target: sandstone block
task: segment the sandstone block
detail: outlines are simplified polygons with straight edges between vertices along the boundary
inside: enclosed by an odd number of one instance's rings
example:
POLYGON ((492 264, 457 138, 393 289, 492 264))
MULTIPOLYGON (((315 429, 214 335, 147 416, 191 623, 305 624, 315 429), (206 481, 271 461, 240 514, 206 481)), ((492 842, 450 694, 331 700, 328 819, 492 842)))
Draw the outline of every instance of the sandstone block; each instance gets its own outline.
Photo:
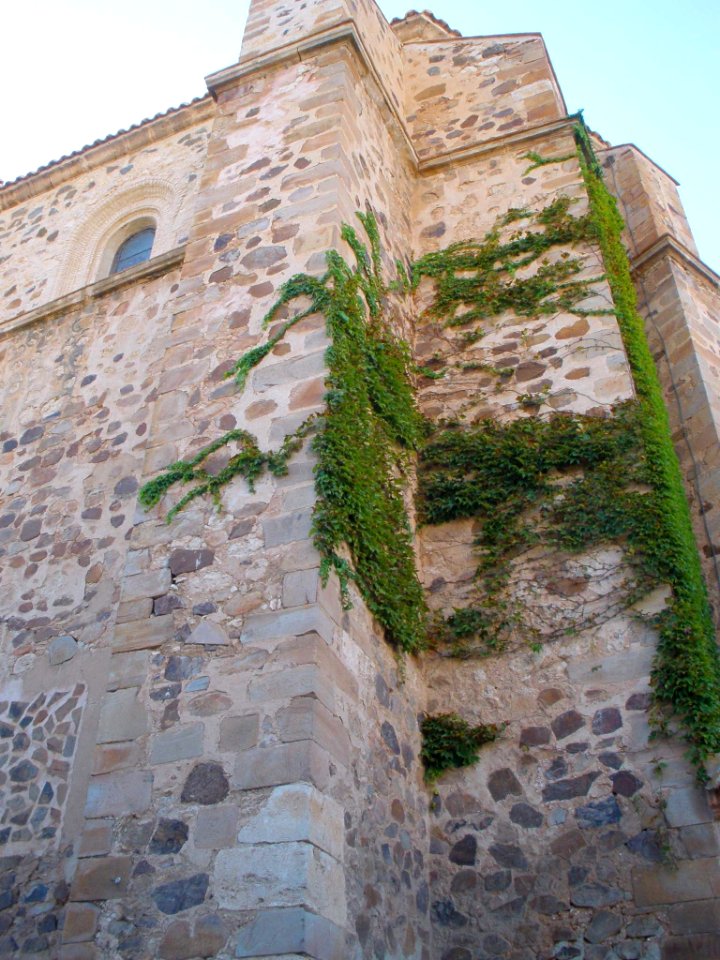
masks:
POLYGON ((282 842, 247 846, 220 851, 216 858, 214 874, 214 895, 220 908, 233 910, 306 905, 340 925, 345 919, 344 873, 337 860, 307 843, 299 842, 282 842))
POLYGON ((244 753, 237 759, 233 779, 233 786, 240 789, 250 789, 301 782, 308 782, 322 789, 329 783, 331 756, 312 741, 301 741, 291 744, 284 744, 255 748, 244 753))
POLYGON ((720 898, 683 903, 671 907, 669 913, 670 924, 672 933, 684 935, 691 934, 714 933, 720 930, 720 898))
POLYGON ((720 896, 720 862, 715 858, 706 858, 680 862, 675 869, 658 865, 645 868, 637 868, 632 871, 632 882, 635 901, 639 907, 715 898, 720 896))
POLYGON ((143 813, 150 805, 153 778, 149 771, 130 770, 121 772, 92 777, 88 788, 85 812, 87 818, 99 818, 109 816, 127 816, 143 813))
POLYGON ((720 960, 720 934, 714 932, 710 934, 697 935, 682 937, 673 937, 666 939, 662 946, 662 960, 688 960, 688 958, 695 958, 705 960, 720 960))
POLYGON ((193 929, 190 923, 182 920, 176 920, 168 927, 160 944, 159 953, 160 960, 195 960, 195 958, 212 958, 219 954, 226 942, 228 933, 220 918, 216 916, 210 915, 196 919, 193 929))
POLYGON ((237 834, 238 808, 232 804, 200 809, 198 813, 194 837, 195 846, 200 849, 218 849, 234 846, 237 834))
POLYGON ((285 841, 306 841, 320 848, 339 860, 343 859, 344 837, 343 809, 337 802, 306 783, 296 783, 276 787, 259 813, 239 830, 238 843, 269 843, 285 841))
POLYGON ((284 544, 305 540, 309 537, 312 524, 312 508, 305 508, 291 513, 263 520, 262 524, 265 546, 269 548, 284 544))
POLYGON ((67 905, 62 933, 63 942, 69 943, 90 941, 94 939, 97 928, 100 909, 88 903, 76 902, 67 905))
POLYGON ((138 702, 138 689, 133 687, 126 687, 107 694, 101 710, 97 742, 106 743, 133 740, 143 735, 147 730, 148 726, 146 710, 143 705, 138 702))
POLYGON ((259 729, 259 714, 254 713, 243 716, 233 716, 224 718, 220 724, 219 749, 223 751, 240 751, 249 749, 257 744, 259 729))
POLYGON ((239 933, 235 954, 235 958, 248 958, 289 954, 311 957, 315 960, 346 960, 344 931, 326 919, 301 908, 260 910, 251 922, 242 927, 239 933))
POLYGON ((153 616, 144 621, 140 621, 118 624, 115 629, 113 644, 114 650, 118 652, 149 649, 160 646, 175 636, 175 629, 172 614, 164 616, 153 616))
POLYGON ((150 597, 120 602, 118 609, 117 623, 124 623, 146 619, 151 616, 153 608, 153 601, 150 597))
POLYGON ((82 837, 79 853, 80 857, 104 856, 109 853, 112 843, 112 820, 103 820, 101 821, 87 821, 82 837))
POLYGON ((71 892, 71 900, 76 901, 88 901, 118 899, 126 894, 133 860, 129 857, 103 857, 84 860, 79 860, 71 892))
POLYGON ((189 644, 214 645, 228 645, 230 641, 228 636, 224 629, 219 625, 211 621, 202 620, 194 629, 185 642, 189 644))
POLYGON ((325 612, 316 604, 294 609, 250 616, 245 622, 241 639, 242 644, 286 637, 295 637, 315 632, 328 642, 332 639, 335 626, 325 612))
POLYGON ((114 690, 127 687, 141 687, 148 675, 148 654, 144 651, 124 653, 115 653, 110 660, 110 666, 107 689, 114 690))
POLYGON ((318 594, 319 574, 318 569, 311 569, 292 572, 285 575, 283 579, 282 597, 283 607, 303 606, 315 603, 318 594))
POLYGON ((124 602, 140 599, 157 597, 167 592, 171 585, 171 573, 169 569, 164 568, 159 570, 146 571, 140 574, 127 577, 123 580, 121 595, 124 602))
POLYGON ((185 759, 190 759, 201 755, 203 751, 204 729, 204 724, 199 722, 185 726, 175 726, 166 732, 155 735, 152 739, 151 744, 150 762, 154 764, 170 763, 185 759))
POLYGON ((312 740, 322 747, 347 767, 350 760, 350 743, 348 735, 339 718, 335 716, 316 698, 303 696, 293 699, 289 706, 281 709, 276 715, 275 722, 280 739, 285 742, 312 740))
POLYGON ((694 786, 683 788, 679 787, 673 788, 667 793, 665 814, 670 825, 676 827, 709 822, 713 820, 713 815, 706 798, 704 789, 694 786))

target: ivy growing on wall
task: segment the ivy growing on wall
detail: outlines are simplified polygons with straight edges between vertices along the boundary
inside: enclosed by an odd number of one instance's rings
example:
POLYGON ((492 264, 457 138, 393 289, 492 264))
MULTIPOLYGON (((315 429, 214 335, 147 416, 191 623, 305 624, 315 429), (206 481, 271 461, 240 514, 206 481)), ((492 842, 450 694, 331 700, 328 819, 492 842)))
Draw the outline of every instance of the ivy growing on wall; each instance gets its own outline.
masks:
POLYGON ((326 355, 327 372, 324 415, 309 418, 273 452, 261 452, 255 437, 243 430, 232 430, 198 452, 194 457, 173 464, 142 488, 139 500, 148 507, 155 505, 176 484, 191 486, 168 513, 168 520, 195 498, 210 493, 217 502, 224 484, 241 475, 251 486, 265 469, 277 476, 287 472, 288 461, 311 431, 317 460, 315 475, 317 498, 313 516, 313 538, 322 558, 321 575, 326 580, 331 570, 338 575, 344 602, 348 605, 348 582, 355 581, 369 608, 386 630, 387 640, 404 652, 416 652, 425 645, 425 601, 415 568, 410 528, 404 506, 402 484, 407 455, 419 447, 423 431, 409 378, 410 359, 407 346, 393 335, 382 313, 386 289, 381 276, 379 238, 374 215, 358 214, 369 240, 368 250, 354 229, 345 225, 342 235, 354 253, 354 267, 335 251, 327 253, 327 270, 321 278, 298 274, 285 283, 263 321, 266 327, 276 319, 280 309, 303 298, 310 304, 283 323, 273 337, 241 356, 230 373, 242 389, 249 374, 297 322, 314 312, 324 315, 331 343, 326 355), (204 465, 209 456, 224 446, 240 447, 220 473, 210 476, 204 465))
MULTIPOLYGON (((509 587, 513 560, 539 544, 570 557, 603 544, 621 544, 630 574, 623 582, 621 603, 626 607, 659 583, 672 588, 667 608, 657 617, 660 639, 653 670, 656 721, 664 731, 679 721, 701 776, 703 760, 720 749, 720 662, 688 510, 661 393, 639 315, 621 236, 622 222, 604 181, 583 125, 577 129, 578 154, 591 207, 575 217, 572 198, 560 197, 541 210, 511 209, 482 240, 458 242, 399 268, 393 289, 410 296, 425 279, 433 288, 429 319, 452 333, 460 353, 482 339, 486 323, 505 313, 533 319, 563 314, 616 314, 635 384, 636 398, 599 417, 562 414, 540 417, 541 393, 517 396, 524 415, 510 422, 424 424, 415 405, 411 377, 414 372, 436 380, 449 369, 439 360, 417 371, 406 345, 392 334, 385 312, 386 287, 381 274, 378 230, 374 216, 359 214, 368 244, 348 225, 341 234, 355 257, 351 265, 336 250, 327 253, 327 268, 321 278, 300 274, 285 282, 263 325, 276 324, 272 335, 239 358, 230 373, 242 390, 250 373, 303 317, 322 313, 332 343, 327 352, 325 410, 308 418, 276 451, 262 451, 252 433, 235 428, 143 486, 139 497, 146 507, 159 503, 176 485, 182 491, 167 520, 198 497, 209 495, 219 504, 223 486, 240 476, 251 486, 265 471, 279 476, 309 436, 317 458, 312 536, 321 556, 323 579, 335 570, 346 605, 352 580, 398 650, 414 653, 425 647, 429 622, 433 639, 461 656, 498 654, 523 622, 522 610, 509 587), (418 514, 426 525, 472 517, 478 529, 478 601, 430 621, 414 562, 411 531, 402 496, 407 464, 414 453, 420 457, 418 514), (585 256, 575 250, 590 243, 601 248, 615 306, 596 307, 597 277, 587 277, 585 256), (231 453, 219 473, 208 469, 208 458, 225 447, 231 453), (279 321, 281 309, 298 307, 288 320, 279 321)), ((475 762, 478 746, 497 735, 497 727, 472 728, 453 714, 423 720, 423 757, 429 781, 448 768, 475 762)), ((448 363, 462 369, 480 369, 506 382, 513 370, 453 357, 448 363)), ((534 168, 569 159, 528 154, 534 168)))

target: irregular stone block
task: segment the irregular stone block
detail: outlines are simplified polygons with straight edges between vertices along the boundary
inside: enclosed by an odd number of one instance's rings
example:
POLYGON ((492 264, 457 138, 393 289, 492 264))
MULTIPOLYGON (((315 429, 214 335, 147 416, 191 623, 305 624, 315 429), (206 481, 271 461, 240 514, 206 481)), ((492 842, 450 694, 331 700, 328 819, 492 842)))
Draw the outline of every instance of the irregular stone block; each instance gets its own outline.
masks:
POLYGON ((163 913, 173 915, 196 906, 204 902, 209 882, 209 876, 205 873, 201 873, 181 879, 156 887, 150 894, 158 909, 163 913))
POLYGON ((222 766, 217 763, 209 762, 196 764, 186 779, 181 796, 181 802, 186 803, 197 803, 205 805, 218 803, 225 799, 229 791, 229 784, 222 766))
POLYGON ((295 783, 276 787, 258 814, 242 827, 238 835, 238 843, 268 843, 286 841, 306 841, 324 850, 338 860, 342 860, 344 848, 343 808, 336 802, 307 783, 295 783))
POLYGON ((78 649, 78 645, 75 639, 69 635, 63 635, 53 639, 48 646, 47 653, 48 660, 51 666, 56 666, 68 661, 74 657, 78 649))
POLYGON ((184 573, 190 573, 195 572, 213 563, 215 556, 214 551, 207 549, 192 550, 190 549, 177 549, 170 554, 169 561, 169 573, 174 577, 184 573))
POLYGON ((243 910, 305 905, 341 925, 345 920, 345 886, 343 869, 337 860, 307 843, 283 842, 247 846, 223 850, 217 854, 213 879, 213 890, 215 899, 220 909, 243 910))
POLYGON ((150 841, 149 852, 157 854, 170 854, 179 852, 187 840, 189 831, 186 823, 182 820, 161 818, 150 841))
POLYGON ((614 936, 622 929, 623 923, 623 918, 608 911, 601 910, 594 915, 588 927, 585 932, 585 939, 591 943, 601 943, 614 936))
POLYGON ((562 780, 549 784, 543 788, 542 794, 544 801, 561 800, 565 800, 583 796, 587 794, 592 784, 600 774, 596 771, 592 771, 573 778, 562 780))
POLYGON ((202 620, 193 630, 186 640, 186 644, 217 645, 226 645, 230 644, 229 637, 223 628, 219 625, 210 621, 202 620))
POLYGON ((109 816, 129 816, 142 813, 150 806, 153 777, 149 771, 131 770, 92 777, 88 788, 85 812, 87 818, 99 818, 109 816))
POLYGON ((103 857, 79 860, 71 890, 71 900, 76 901, 91 901, 117 899, 126 894, 133 860, 129 857, 103 857))
POLYGON ((517 778, 510 768, 503 768, 492 773, 488 779, 488 788, 494 800, 499 801, 506 798, 509 795, 522 795, 522 788, 517 778))
POLYGON ((154 598, 166 593, 171 587, 171 573, 169 569, 164 568, 157 570, 153 570, 127 577, 123 580, 121 592, 122 600, 127 601, 145 598, 154 598))
POLYGON ((558 740, 564 739, 574 733, 585 725, 585 719, 577 710, 568 710, 554 719, 551 723, 552 730, 558 740))
POLYGON ((613 796, 578 807, 575 811, 575 816, 580 828, 596 828, 620 822, 621 817, 621 810, 617 801, 613 796))
POLYGON ((106 743, 133 740, 141 736, 146 732, 148 727, 147 714, 143 705, 138 702, 138 688, 128 687, 107 694, 101 710, 97 740, 98 743, 106 743))

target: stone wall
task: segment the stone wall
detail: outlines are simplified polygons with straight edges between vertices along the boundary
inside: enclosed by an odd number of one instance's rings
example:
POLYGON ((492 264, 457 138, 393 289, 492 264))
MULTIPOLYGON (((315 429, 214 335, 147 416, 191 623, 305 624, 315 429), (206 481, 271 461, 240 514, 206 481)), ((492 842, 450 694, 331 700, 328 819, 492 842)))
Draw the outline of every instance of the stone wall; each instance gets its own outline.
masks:
MULTIPOLYGON (((278 3, 253 0, 240 61, 208 79, 214 97, 107 143, 4 190, 3 291, 13 287, 0 337, 3 376, 0 529, 3 601, 0 701, 0 953, 65 960, 218 957, 421 960, 669 958, 717 953, 717 827, 677 743, 648 743, 649 675, 656 637, 639 613, 653 612, 662 596, 620 613, 609 608, 624 563, 620 548, 606 548, 575 562, 527 555, 515 569, 532 587, 540 631, 572 624, 579 603, 608 614, 533 649, 518 643, 501 656, 459 662, 435 652, 398 662, 353 586, 351 610, 343 610, 334 578, 324 585, 311 536, 314 456, 308 441, 283 475, 225 487, 220 508, 196 498, 168 525, 165 516, 184 490, 175 487, 152 512, 136 506, 140 484, 234 428, 253 432, 263 450, 273 449, 323 405, 328 340, 322 316, 306 316, 254 370, 242 392, 226 377, 237 357, 269 336, 261 321, 286 280, 300 271, 320 275, 331 247, 349 255, 340 230, 359 210, 374 209, 380 226, 385 273, 456 240, 482 237, 511 208, 537 209, 564 195, 579 216, 587 202, 562 101, 540 37, 462 39, 428 15, 411 15, 392 31, 371 0, 278 3), (152 179, 168 182, 177 201, 160 258, 75 296, 63 270, 107 198, 152 179), (444 775, 434 791, 423 782, 419 720, 425 710, 507 725, 476 766, 444 775), (529 151, 559 161, 533 169, 529 151), (39 258, 48 283, 32 289, 39 258)), ((607 287, 600 280, 586 316, 498 317, 470 353, 475 365, 452 367, 443 379, 419 378, 419 404, 428 417, 522 419, 529 395, 540 410, 602 414, 633 390, 607 287)), ((418 530, 418 561, 432 612, 467 604, 477 561, 471 522, 418 530)), ((455 362, 453 341, 425 312, 431 292, 425 282, 414 298, 391 293, 385 308, 421 366, 455 362)), ((673 260, 673 322, 693 328, 701 359, 688 375, 712 383, 714 291, 673 260)), ((664 186, 648 206, 687 243, 670 189, 664 186)), ((584 278, 603 274, 598 250, 584 244, 584 278)), ((235 447, 216 450, 207 469, 222 471, 235 447)), ((645 222, 630 171, 634 227, 645 222)))

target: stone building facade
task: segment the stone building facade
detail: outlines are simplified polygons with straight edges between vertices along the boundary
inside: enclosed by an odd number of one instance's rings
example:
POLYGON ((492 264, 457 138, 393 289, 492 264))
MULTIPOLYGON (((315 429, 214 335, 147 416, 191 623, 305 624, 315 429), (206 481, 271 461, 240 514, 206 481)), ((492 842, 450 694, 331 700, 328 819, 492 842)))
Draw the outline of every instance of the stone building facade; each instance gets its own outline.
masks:
MULTIPOLYGON (((543 209, 560 197, 581 216, 588 199, 566 105, 539 34, 463 38, 430 14, 413 13, 390 26, 372 0, 253 0, 239 62, 207 78, 208 95, 0 188, 0 583, 0 954, 68 960, 218 957, 422 960, 667 960, 720 957, 720 846, 713 786, 700 788, 679 739, 649 739, 650 673, 658 637, 650 615, 664 604, 661 588, 633 603, 612 605, 625 560, 621 546, 604 545, 582 560, 567 556, 549 577, 543 555, 525 553, 515 589, 528 589, 542 644, 512 646, 493 657, 454 659, 437 648, 399 660, 353 584, 351 609, 343 608, 335 576, 324 584, 312 532, 315 454, 308 443, 289 461, 287 474, 227 485, 220 510, 200 497, 166 524, 171 499, 149 511, 137 504, 141 485, 230 429, 249 430, 263 450, 274 449, 324 403, 328 340, 323 316, 308 314, 252 371, 243 391, 225 377, 239 355, 267 339, 261 321, 285 281, 297 273, 323 274, 327 249, 349 255, 341 225, 372 209, 380 226, 384 271, 493 230, 507 212, 543 209), (443 711, 504 728, 477 763, 424 783, 419 717, 443 711), (122 239, 149 222, 156 228, 152 256, 134 267, 108 276, 110 260, 122 239)), ((698 259, 673 179, 633 145, 612 146, 593 138, 607 186, 618 197, 638 300, 665 395, 711 599, 718 610, 720 531, 720 279, 698 259)), ((414 353, 419 407, 428 418, 512 419, 561 411, 600 416, 635 393, 598 246, 582 240, 582 277, 594 280, 594 303, 533 318, 506 311, 486 332, 471 362, 453 365, 452 342, 431 316, 429 286, 423 281, 409 297, 388 292, 388 310, 414 353)), ((415 529, 416 563, 432 613, 464 607, 477 562, 474 523, 458 520, 415 529)))

